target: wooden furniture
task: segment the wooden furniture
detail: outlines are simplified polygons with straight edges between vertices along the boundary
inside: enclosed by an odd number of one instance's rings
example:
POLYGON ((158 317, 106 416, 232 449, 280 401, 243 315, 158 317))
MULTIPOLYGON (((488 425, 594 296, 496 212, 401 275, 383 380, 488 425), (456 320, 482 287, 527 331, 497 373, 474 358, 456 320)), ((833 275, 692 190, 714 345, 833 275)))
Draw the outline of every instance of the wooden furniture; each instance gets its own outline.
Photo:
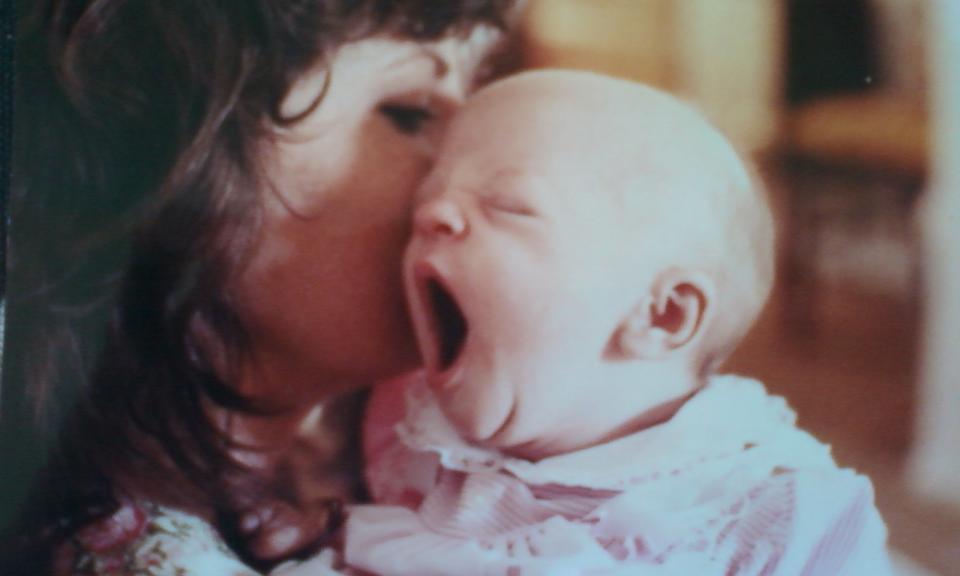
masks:
MULTIPOLYGON (((856 222, 869 221, 880 210, 896 210, 909 226, 914 201, 923 187, 929 158, 926 113, 922 103, 877 90, 822 98, 789 109, 786 114, 783 135, 777 154, 786 187, 783 272, 785 293, 783 319, 801 330, 815 328, 818 301, 823 289, 822 279, 818 277, 818 262, 824 255, 823 235, 827 227, 841 219, 856 222), (895 194, 894 202, 879 200, 879 191, 895 194)), ((908 236, 909 250, 916 252, 915 242, 908 236)))

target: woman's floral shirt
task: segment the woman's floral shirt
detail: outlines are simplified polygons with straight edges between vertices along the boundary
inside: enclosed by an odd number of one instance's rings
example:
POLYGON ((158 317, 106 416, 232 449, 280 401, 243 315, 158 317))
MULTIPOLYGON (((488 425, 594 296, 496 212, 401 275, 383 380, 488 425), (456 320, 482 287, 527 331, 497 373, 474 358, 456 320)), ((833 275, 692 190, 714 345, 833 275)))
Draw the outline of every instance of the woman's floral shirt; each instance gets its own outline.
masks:
POLYGON ((150 504, 129 503, 122 506, 109 517, 83 528, 59 548, 54 559, 54 575, 59 576, 186 576, 191 575, 228 576, 254 576, 258 574, 240 561, 209 524, 200 518, 167 508, 150 504))

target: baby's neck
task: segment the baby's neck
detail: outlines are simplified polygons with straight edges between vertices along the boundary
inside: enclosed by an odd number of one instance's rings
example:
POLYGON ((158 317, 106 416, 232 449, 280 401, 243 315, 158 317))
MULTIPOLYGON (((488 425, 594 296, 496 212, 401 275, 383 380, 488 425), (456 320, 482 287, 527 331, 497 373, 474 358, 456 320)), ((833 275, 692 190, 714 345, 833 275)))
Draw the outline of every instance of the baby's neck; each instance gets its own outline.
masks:
POLYGON ((633 419, 616 428, 595 444, 601 444, 613 441, 638 432, 651 428, 669 421, 700 388, 694 388, 681 396, 667 400, 660 404, 640 413, 633 419))
POLYGON ((648 362, 611 365, 605 373, 598 375, 598 382, 603 382, 603 395, 597 405, 580 411, 581 419, 558 422, 558 428, 552 436, 506 450, 511 455, 530 460, 562 455, 617 440, 656 426, 670 420, 694 394, 704 386, 705 381, 685 366, 675 364, 648 362))

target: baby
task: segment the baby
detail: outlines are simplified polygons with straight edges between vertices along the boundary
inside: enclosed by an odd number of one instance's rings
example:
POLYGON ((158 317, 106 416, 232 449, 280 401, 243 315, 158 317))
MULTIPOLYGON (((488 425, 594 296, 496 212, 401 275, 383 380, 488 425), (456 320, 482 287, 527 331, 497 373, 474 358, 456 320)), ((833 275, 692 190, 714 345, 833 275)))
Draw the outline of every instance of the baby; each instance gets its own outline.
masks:
POLYGON ((381 504, 355 508, 346 527, 345 561, 358 569, 384 575, 559 574, 889 574, 883 523, 875 509, 870 480, 836 466, 827 447, 794 426, 794 412, 755 381, 715 372, 757 317, 772 283, 773 229, 767 204, 728 142, 695 112, 666 95, 637 84, 586 73, 553 71, 520 74, 492 85, 474 97, 455 122, 418 199, 405 267, 409 302, 426 369, 417 378, 403 383, 407 409, 394 436, 382 424, 391 406, 389 391, 373 399, 369 442, 371 491, 381 504))

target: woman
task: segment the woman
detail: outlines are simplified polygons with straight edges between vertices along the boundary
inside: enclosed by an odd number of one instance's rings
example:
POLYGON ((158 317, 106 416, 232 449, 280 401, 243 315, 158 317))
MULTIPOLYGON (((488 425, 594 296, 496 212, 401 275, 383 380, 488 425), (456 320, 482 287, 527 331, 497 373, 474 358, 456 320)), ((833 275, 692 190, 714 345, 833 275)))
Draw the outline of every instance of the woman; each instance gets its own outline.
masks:
MULTIPOLYGON (((291 506, 259 506, 287 498, 277 479, 310 408, 413 366, 416 358, 403 307, 399 270, 411 196, 431 162, 433 146, 500 36, 511 2, 500 0, 53 0, 25 28, 20 55, 11 266, 11 342, 21 346, 6 374, 30 378, 32 396, 50 405, 77 373, 88 373, 58 431, 58 440, 30 504, 16 554, 22 573, 132 573, 141 568, 144 539, 169 526, 186 527, 184 542, 206 541, 203 550, 235 572, 237 565, 219 543, 220 535, 246 560, 265 566, 323 540, 291 506), (97 310, 108 318, 103 345, 97 351, 97 310), (116 289, 111 279, 124 252, 130 257, 116 289), (58 237, 31 235, 40 222, 58 237)), ((165 569, 202 570, 190 564, 195 549, 164 541, 165 569)))

